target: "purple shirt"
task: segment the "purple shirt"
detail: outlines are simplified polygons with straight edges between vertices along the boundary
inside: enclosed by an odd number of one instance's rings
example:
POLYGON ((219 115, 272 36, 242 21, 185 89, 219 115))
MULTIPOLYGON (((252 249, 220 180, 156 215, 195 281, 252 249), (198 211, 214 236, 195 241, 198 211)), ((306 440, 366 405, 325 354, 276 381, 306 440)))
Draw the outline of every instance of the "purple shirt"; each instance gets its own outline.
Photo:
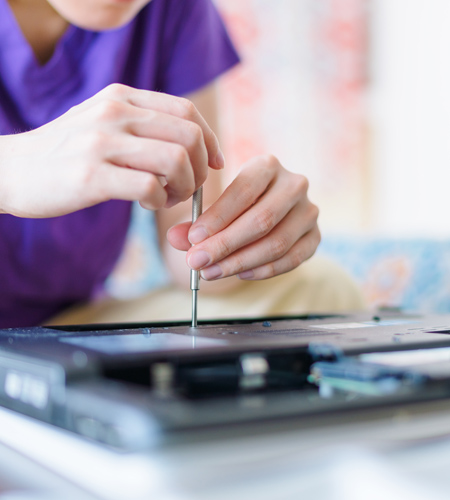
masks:
MULTIPOLYGON (((50 61, 43 66, 39 65, 18 26, 6 0, 0 0, 0 135, 30 130, 54 119, 111 83, 117 82, 140 88, 160 91, 177 95, 183 95, 202 87, 237 62, 238 58, 217 12, 210 0, 154 0, 141 11, 133 21, 120 29, 98 33, 70 26, 60 41, 50 61)), ((69 215, 47 219, 25 219, 0 214, 0 327, 36 325, 70 305, 89 300, 101 287, 120 255, 129 223, 131 203, 122 201, 110 201, 69 215)))

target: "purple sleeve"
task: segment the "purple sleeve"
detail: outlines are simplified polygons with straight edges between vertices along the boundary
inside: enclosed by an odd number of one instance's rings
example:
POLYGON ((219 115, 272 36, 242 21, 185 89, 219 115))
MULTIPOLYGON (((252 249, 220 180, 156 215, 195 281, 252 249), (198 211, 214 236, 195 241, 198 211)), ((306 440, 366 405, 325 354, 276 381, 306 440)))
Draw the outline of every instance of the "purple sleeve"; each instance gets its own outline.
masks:
POLYGON ((164 92, 175 95, 185 95, 202 87, 210 82, 237 63, 239 59, 220 16, 211 0, 166 0, 171 6, 170 13, 164 35, 166 51, 163 61, 161 88, 164 92))

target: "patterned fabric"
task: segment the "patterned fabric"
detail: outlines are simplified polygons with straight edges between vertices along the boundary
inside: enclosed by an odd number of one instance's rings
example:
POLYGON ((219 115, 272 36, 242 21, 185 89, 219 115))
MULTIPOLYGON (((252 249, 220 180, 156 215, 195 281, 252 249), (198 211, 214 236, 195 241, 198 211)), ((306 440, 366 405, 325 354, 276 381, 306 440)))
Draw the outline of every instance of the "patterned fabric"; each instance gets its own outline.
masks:
POLYGON ((137 202, 133 206, 131 222, 127 237, 127 242, 121 257, 114 270, 106 282, 105 289, 108 295, 122 299, 128 299, 140 296, 151 290, 164 286, 170 282, 170 277, 163 260, 159 247, 155 216, 154 212, 143 209, 137 202))
MULTIPOLYGON (((441 313, 450 312, 450 242, 427 239, 419 240, 405 240, 352 237, 325 236, 317 253, 330 258, 342 266, 355 280, 361 289, 366 303, 370 308, 387 307, 398 307, 404 310, 441 313)), ((130 228, 126 249, 117 267, 107 282, 107 291, 111 296, 119 298, 133 298, 169 283, 170 279, 159 252, 153 214, 136 205, 133 210, 133 222, 130 228)))
POLYGON ((242 63, 221 79, 221 112, 223 136, 222 144, 228 168, 235 170, 252 156, 267 153, 276 155, 287 169, 307 176, 311 185, 311 199, 321 207, 321 227, 330 231, 342 226, 345 232, 366 229, 371 223, 372 180, 371 124, 367 96, 370 82, 367 69, 370 65, 368 41, 370 22, 370 0, 216 0, 241 56, 242 63))
POLYGON ((368 305, 373 308, 382 306, 399 307, 405 310, 427 312, 450 313, 450 242, 427 239, 399 240, 393 239, 325 237, 319 249, 319 253, 329 256, 339 263, 354 277, 361 288, 368 305))

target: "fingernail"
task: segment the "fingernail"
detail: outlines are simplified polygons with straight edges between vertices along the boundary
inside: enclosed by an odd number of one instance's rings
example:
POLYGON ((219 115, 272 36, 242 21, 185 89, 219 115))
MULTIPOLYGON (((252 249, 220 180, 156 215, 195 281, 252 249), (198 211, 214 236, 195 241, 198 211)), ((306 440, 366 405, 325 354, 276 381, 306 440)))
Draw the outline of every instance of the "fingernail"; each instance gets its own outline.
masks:
POLYGON ((188 259, 188 263, 189 267, 193 269, 198 270, 205 266, 209 263, 211 259, 209 254, 204 251, 200 250, 195 252, 194 252, 190 255, 188 259))
POLYGON ((239 278, 244 280, 248 279, 252 279, 254 277, 254 273, 252 270, 248 270, 238 274, 238 276, 239 278))
POLYGON ((220 148, 216 156, 216 164, 220 169, 224 168, 225 164, 225 159, 223 154, 220 148))
POLYGON ((190 243, 193 244, 197 244, 205 240, 209 236, 204 227, 202 226, 198 226, 189 232, 188 237, 190 243))
POLYGON ((222 270, 219 265, 216 264, 201 271, 201 277, 205 280, 213 280, 218 278, 223 275, 222 274, 222 270))

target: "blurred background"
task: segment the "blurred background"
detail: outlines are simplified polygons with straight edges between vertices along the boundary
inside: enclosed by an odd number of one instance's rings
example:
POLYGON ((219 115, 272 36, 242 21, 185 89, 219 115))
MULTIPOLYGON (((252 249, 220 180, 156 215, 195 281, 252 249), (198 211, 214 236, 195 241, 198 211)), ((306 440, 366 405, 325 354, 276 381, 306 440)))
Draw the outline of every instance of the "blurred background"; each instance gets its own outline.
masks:
POLYGON ((229 166, 238 165, 254 154, 270 151, 289 169, 306 175, 311 181, 310 194, 321 210, 320 223, 323 235, 321 251, 340 261, 360 283, 370 306, 390 306, 441 312, 450 310, 450 250, 447 241, 450 233, 448 184, 450 180, 450 2, 445 0, 313 0, 216 0, 242 56, 242 65, 224 77, 222 84, 222 107, 224 146, 229 166))
MULTIPOLYGON (((220 85, 223 147, 229 168, 236 168, 253 155, 270 152, 276 155, 288 169, 306 175, 310 181, 310 197, 321 208, 320 225, 324 239, 319 251, 342 263, 360 285, 370 307, 389 306, 412 310, 450 312, 450 197, 447 192, 450 179, 450 1, 440 0, 214 0, 224 17, 232 38, 242 56, 242 64, 223 77, 220 85)), ((111 288, 116 295, 131 292, 127 284, 140 267, 119 267, 111 288)), ((128 247, 137 256, 142 253, 143 243, 128 247)))
POLYGON ((444 214, 450 214, 448 187, 450 160, 450 2, 445 0, 301 0, 216 0, 242 56, 242 65, 224 78, 222 86, 225 146, 229 163, 237 164, 262 151, 274 152, 289 169, 305 174, 311 181, 311 196, 321 206, 321 226, 325 232, 358 234, 362 232, 407 237, 431 237, 446 238, 450 233, 450 223, 445 222, 444 214))

